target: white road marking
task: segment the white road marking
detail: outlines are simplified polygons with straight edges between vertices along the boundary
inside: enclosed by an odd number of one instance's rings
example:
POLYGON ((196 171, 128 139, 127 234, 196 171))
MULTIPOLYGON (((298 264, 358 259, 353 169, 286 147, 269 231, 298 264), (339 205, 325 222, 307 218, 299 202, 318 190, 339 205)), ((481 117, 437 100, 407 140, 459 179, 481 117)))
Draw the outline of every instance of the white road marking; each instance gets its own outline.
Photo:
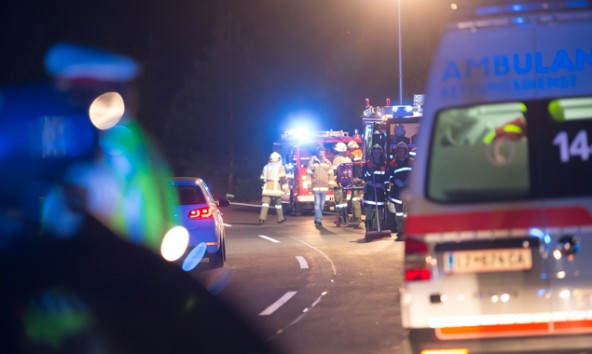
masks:
POLYGON ((295 257, 297 260, 301 269, 308 269, 309 267, 309 266, 306 260, 303 256, 295 256, 295 257))
POLYGON ((257 235, 261 238, 269 241, 275 243, 280 243, 280 241, 264 235, 257 235))
POLYGON ((299 239, 291 237, 293 239, 304 244, 305 245, 321 254, 325 259, 330 262, 333 274, 334 275, 336 275, 336 267, 334 263, 332 261, 324 252, 308 243, 299 239))
POLYGON ((297 292, 295 291, 289 291, 285 293, 285 294, 259 314, 259 316, 267 316, 272 314, 278 309, 282 306, 294 296, 297 292))

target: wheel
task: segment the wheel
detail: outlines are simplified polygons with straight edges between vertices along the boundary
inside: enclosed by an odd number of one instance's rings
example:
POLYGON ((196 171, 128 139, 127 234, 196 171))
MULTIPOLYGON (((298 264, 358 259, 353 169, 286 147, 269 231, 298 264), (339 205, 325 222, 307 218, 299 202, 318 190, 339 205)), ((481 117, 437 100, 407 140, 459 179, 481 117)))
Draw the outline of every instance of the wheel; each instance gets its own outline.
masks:
POLYGON ((225 243, 222 239, 221 245, 216 253, 215 253, 210 256, 210 268, 218 268, 223 267, 224 264, 226 259, 225 243))

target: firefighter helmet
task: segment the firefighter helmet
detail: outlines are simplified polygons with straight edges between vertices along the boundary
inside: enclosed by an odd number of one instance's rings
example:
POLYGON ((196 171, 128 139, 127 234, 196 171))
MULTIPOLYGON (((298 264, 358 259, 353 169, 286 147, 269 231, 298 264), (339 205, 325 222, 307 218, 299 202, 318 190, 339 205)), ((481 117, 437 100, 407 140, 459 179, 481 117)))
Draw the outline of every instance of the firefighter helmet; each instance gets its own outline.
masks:
POLYGON ((379 150, 379 151, 383 152, 384 150, 381 145, 377 144, 374 144, 371 149, 371 151, 375 150, 379 150))
POLYGON ((395 147, 395 151, 397 151, 402 148, 408 151, 409 150, 408 145, 404 142, 399 142, 395 147))
POLYGON ((341 142, 337 142, 335 146, 335 151, 340 152, 345 152, 347 151, 347 147, 346 147, 345 143, 341 142))
POLYGON ((359 147, 359 145, 353 140, 351 140, 348 144, 347 146, 352 150, 358 149, 359 147))
POLYGON ((281 160, 281 155, 279 153, 275 152, 274 152, 270 155, 269 160, 271 162, 277 162, 281 160))

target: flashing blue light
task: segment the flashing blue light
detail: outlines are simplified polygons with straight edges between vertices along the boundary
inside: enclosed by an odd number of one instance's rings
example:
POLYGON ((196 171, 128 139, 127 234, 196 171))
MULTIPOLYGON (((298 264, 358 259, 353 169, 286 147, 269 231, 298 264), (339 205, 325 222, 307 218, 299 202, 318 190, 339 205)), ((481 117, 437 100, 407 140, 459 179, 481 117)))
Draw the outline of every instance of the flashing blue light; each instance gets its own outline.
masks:
POLYGON ((393 106, 392 109, 392 115, 395 117, 405 117, 412 116, 413 114, 413 106, 408 105, 405 105, 401 106, 393 106))
POLYGON ((517 24, 524 24, 526 22, 525 18, 521 17, 517 17, 512 19, 512 23, 517 24))
POLYGON ((551 239, 550 235, 546 234, 543 239, 545 243, 546 245, 547 243, 547 245, 551 243, 551 239))
POLYGON ((537 228, 533 228, 529 229, 528 233, 532 236, 539 238, 543 238, 545 235, 545 234, 541 229, 537 228))
POLYGON ((524 10, 525 8, 525 6, 521 4, 514 4, 512 5, 511 6, 511 10, 515 12, 519 12, 524 10))
POLYGON ((206 245, 204 242, 200 242, 192 251, 191 250, 185 259, 182 265, 182 269, 187 272, 192 270, 200 263, 204 256, 206 251, 206 245))

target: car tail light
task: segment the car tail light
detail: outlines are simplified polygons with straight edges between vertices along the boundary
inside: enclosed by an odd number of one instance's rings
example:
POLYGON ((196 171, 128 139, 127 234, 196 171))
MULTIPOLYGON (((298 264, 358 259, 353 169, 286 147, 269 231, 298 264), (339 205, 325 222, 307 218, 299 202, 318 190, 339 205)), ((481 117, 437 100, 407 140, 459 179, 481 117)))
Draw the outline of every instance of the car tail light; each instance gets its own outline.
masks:
POLYGON ((405 280, 409 282, 414 281, 425 281, 431 279, 431 270, 429 261, 429 251, 428 246, 425 242, 412 238, 408 238, 405 242, 405 280))
POLYGON ((191 219, 209 219, 213 217, 213 213, 211 208, 209 207, 205 207, 203 208, 193 209, 189 211, 188 216, 191 219))

